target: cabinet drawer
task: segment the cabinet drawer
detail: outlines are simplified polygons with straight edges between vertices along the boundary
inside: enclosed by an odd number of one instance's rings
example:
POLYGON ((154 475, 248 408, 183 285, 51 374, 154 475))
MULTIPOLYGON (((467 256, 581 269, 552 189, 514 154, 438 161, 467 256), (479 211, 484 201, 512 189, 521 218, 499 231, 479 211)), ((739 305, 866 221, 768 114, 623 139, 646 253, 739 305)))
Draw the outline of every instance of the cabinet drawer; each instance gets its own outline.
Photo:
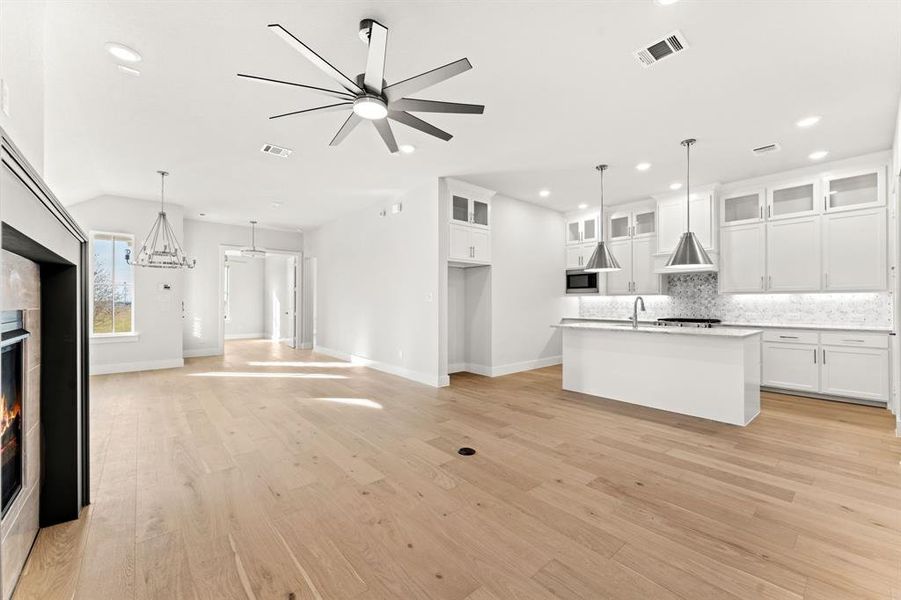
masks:
POLYGON ((817 344, 819 341, 819 333, 814 331, 779 329, 777 330, 764 330, 763 335, 763 341, 770 342, 780 342, 800 344, 817 344))
POLYGON ((878 348, 888 348, 888 334, 861 333, 853 332, 825 332, 821 334, 821 342, 823 345, 840 346, 878 348))

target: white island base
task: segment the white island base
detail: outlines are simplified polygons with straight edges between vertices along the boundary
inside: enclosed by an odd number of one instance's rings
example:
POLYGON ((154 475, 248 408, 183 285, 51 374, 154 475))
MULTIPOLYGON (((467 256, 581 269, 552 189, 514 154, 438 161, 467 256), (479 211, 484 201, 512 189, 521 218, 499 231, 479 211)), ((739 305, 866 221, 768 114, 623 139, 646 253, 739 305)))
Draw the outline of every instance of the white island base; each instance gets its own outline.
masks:
POLYGON ((645 326, 634 329, 629 326, 594 323, 568 323, 555 326, 563 330, 563 389, 682 414, 743 426, 751 422, 760 412, 760 331, 739 329, 694 329, 645 326))

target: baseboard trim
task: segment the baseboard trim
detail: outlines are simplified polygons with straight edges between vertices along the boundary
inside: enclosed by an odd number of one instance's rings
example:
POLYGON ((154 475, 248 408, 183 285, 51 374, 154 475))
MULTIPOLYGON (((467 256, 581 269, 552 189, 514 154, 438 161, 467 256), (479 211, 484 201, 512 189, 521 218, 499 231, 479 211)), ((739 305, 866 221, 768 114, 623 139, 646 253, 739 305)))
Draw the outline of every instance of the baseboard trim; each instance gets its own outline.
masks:
POLYGON ((183 359, 167 359, 151 361, 145 361, 122 363, 95 365, 90 365, 90 375, 98 375, 131 372, 157 370, 183 367, 184 363, 183 359))
POLYGON ((562 363, 562 356, 558 355, 534 360, 497 366, 493 367, 476 363, 453 363, 448 366, 448 373, 467 372, 488 377, 498 377, 520 372, 528 371, 540 368, 557 365, 562 363))
POLYGON ((313 348, 313 344, 309 342, 305 342, 298 345, 298 349, 311 349, 313 348))
POLYGON ((346 352, 317 345, 312 349, 315 352, 350 362, 354 364, 371 368, 383 372, 433 387, 441 387, 442 378, 438 376, 411 370, 399 366, 354 355, 346 352))
POLYGON ((228 334, 224 335, 224 340, 231 340, 254 339, 261 339, 265 338, 267 339, 264 333, 245 333, 241 334, 228 334))
POLYGON ((218 347, 206 347, 204 348, 197 348, 184 350, 183 353, 184 358, 192 358, 221 355, 222 353, 218 347))

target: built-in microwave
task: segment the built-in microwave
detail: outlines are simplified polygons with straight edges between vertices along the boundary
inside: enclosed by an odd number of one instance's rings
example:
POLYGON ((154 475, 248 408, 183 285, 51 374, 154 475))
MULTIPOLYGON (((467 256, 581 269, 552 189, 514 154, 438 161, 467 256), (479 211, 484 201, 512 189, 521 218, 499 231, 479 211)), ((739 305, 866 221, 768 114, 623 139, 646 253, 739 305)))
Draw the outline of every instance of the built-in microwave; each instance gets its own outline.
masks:
POLYGON ((598 272, 588 272, 580 269, 578 270, 566 270, 566 294, 590 294, 599 292, 598 281, 598 272))

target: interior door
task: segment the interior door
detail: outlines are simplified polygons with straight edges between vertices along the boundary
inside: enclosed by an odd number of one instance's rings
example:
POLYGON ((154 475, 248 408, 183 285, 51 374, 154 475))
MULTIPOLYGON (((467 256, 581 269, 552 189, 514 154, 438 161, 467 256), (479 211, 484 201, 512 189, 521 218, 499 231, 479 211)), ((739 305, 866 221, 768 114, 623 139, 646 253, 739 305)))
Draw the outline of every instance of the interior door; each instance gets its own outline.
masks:
POLYGON ((286 286, 287 294, 285 312, 285 326, 287 330, 283 335, 287 345, 293 349, 297 349, 297 307, 298 285, 298 261, 296 256, 290 256, 286 262, 286 286))

